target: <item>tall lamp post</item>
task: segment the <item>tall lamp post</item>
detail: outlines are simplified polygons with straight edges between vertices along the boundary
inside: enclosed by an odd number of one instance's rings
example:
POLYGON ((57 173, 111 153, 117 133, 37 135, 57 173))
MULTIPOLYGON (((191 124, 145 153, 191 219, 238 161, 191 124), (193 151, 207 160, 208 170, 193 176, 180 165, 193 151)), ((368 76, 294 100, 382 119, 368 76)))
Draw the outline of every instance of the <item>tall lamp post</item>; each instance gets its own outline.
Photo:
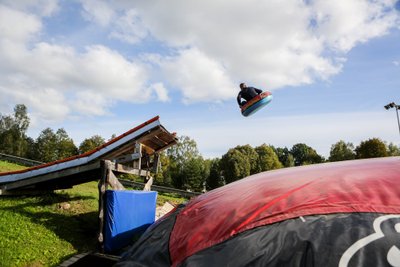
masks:
POLYGON ((399 129, 399 134, 400 132, 400 123, 398 111, 400 109, 400 105, 398 105, 393 102, 390 103, 384 106, 386 110, 389 110, 391 108, 395 108, 396 112, 398 125, 399 129))

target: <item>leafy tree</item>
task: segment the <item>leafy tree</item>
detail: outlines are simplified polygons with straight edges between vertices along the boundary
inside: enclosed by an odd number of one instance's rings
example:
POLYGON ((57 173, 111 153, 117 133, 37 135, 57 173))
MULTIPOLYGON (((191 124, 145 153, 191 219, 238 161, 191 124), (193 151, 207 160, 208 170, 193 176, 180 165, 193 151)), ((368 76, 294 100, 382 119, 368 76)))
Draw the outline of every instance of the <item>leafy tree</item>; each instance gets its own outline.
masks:
POLYGON ((187 136, 182 136, 178 138, 178 144, 168 149, 166 153, 169 158, 169 165, 164 175, 171 177, 171 181, 173 186, 177 188, 181 188, 195 190, 199 190, 199 185, 203 183, 205 178, 203 175, 205 174, 205 169, 198 167, 205 163, 199 152, 197 148, 196 142, 187 136))
POLYGON ((116 138, 117 136, 115 133, 111 135, 110 139, 106 140, 109 141, 116 138))
POLYGON ((172 185, 171 172, 168 171, 170 167, 170 158, 165 154, 167 153, 163 152, 159 154, 160 158, 160 167, 157 174, 156 174, 154 178, 156 183, 161 184, 166 186, 170 186, 172 185))
POLYGON ((57 158, 60 159, 66 158, 78 154, 78 150, 73 141, 68 135, 65 129, 61 128, 57 130, 56 135, 56 148, 57 158))
POLYGON ((57 144, 57 137, 53 130, 50 128, 46 128, 41 132, 36 140, 37 153, 38 157, 37 159, 44 162, 50 162, 58 159, 57 154, 56 146, 57 144))
POLYGON ((250 175, 251 173, 251 165, 249 157, 245 156, 237 147, 235 148, 229 149, 227 153, 223 155, 220 162, 220 166, 226 183, 230 183, 250 175))
POLYGON ((235 149, 237 149, 242 155, 248 159, 250 166, 250 175, 253 174, 258 173, 258 160, 259 156, 255 149, 251 146, 247 144, 247 145, 240 146, 236 146, 235 149))
POLYGON ((220 159, 217 158, 215 159, 210 160, 209 174, 207 177, 206 184, 206 188, 207 190, 211 190, 222 186, 225 184, 224 179, 221 173, 220 164, 220 159))
POLYGON ((329 161, 333 162, 336 161, 350 160, 355 158, 354 147, 352 143, 346 143, 342 140, 340 140, 340 141, 331 146, 329 161))
POLYGON ((27 140, 26 132, 29 126, 30 119, 27 114, 27 110, 26 106, 22 104, 19 104, 15 106, 13 115, 0 115, 0 152, 4 153, 23 157, 26 156, 27 146, 28 145, 27 140))
POLYGON ((174 146, 170 148, 167 150, 167 154, 171 159, 180 164, 182 164, 187 160, 195 157, 199 157, 200 155, 199 151, 198 150, 196 142, 194 140, 187 136, 180 136, 178 139, 178 143, 174 146))
POLYGON ((257 163, 257 172, 259 172, 282 168, 283 166, 273 148, 272 147, 265 144, 262 145, 255 148, 255 150, 258 154, 257 163))
POLYGON ((293 155, 295 163, 295 166, 307 165, 309 164, 320 163, 324 161, 323 157, 318 154, 317 153, 314 149, 302 143, 294 144, 290 152, 293 155))
POLYGON ((45 128, 40 134, 36 141, 36 145, 38 157, 37 159, 45 162, 49 162, 75 155, 79 152, 78 151, 71 138, 69 138, 67 132, 62 128, 58 129, 56 133, 50 128, 45 128))
POLYGON ((23 104, 17 104, 14 109, 14 117, 15 123, 20 133, 21 133, 25 134, 29 126, 30 122, 30 120, 27 113, 27 107, 23 104))
POLYGON ((291 154, 289 149, 287 147, 281 148, 280 147, 276 148, 272 147, 277 155, 279 160, 285 168, 286 167, 291 167, 295 166, 294 159, 293 155, 291 154))
POLYGON ((392 143, 389 143, 387 151, 389 157, 390 156, 400 156, 400 148, 392 143))
POLYGON ((369 158, 384 157, 388 156, 388 152, 386 146, 386 144, 378 138, 374 138, 363 141, 362 141, 359 146, 357 146, 355 150, 356 154, 356 158, 362 159, 363 158, 369 158))
POLYGON ((81 154, 92 150, 99 146, 103 145, 105 143, 105 139, 99 135, 93 135, 93 136, 82 141, 80 145, 79 146, 79 153, 81 153, 81 154))
POLYGON ((186 161, 184 164, 181 175, 182 180, 183 184, 183 189, 188 189, 199 192, 202 191, 203 187, 203 183, 205 182, 205 174, 204 161, 202 157, 195 157, 197 158, 192 158, 186 161))
POLYGON ((38 156, 38 152, 37 145, 35 142, 35 140, 30 137, 27 137, 26 139, 27 145, 26 158, 32 159, 35 160, 40 160, 38 156))

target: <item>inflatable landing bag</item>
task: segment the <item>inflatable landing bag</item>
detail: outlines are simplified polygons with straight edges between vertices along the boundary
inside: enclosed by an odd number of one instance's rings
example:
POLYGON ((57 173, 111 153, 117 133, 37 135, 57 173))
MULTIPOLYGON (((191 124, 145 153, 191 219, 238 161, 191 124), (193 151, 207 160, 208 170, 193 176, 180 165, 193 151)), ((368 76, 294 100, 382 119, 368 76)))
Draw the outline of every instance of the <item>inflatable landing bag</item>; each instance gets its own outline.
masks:
POLYGON ((128 245, 132 242, 134 237, 143 233, 155 220, 155 215, 157 192, 131 191, 124 191, 106 190, 106 208, 104 232, 104 248, 106 253, 116 251, 128 245))
POLYGON ((244 266, 289 267, 375 267, 400 266, 400 157, 386 157, 319 164, 262 172, 207 192, 192 199, 185 205, 178 208, 163 217, 151 226, 129 250, 114 267, 147 266, 170 266, 175 267, 210 266, 221 266, 240 267, 244 266))

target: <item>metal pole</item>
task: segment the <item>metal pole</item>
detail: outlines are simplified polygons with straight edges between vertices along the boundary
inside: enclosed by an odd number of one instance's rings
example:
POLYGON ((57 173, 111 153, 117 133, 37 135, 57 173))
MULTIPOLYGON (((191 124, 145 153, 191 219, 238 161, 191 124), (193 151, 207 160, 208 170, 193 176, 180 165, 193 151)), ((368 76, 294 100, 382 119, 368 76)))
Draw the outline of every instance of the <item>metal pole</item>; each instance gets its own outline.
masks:
POLYGON ((396 110, 397 120, 398 122, 399 132, 400 134, 400 123, 398 111, 400 107, 400 106, 396 106, 395 108, 396 110))

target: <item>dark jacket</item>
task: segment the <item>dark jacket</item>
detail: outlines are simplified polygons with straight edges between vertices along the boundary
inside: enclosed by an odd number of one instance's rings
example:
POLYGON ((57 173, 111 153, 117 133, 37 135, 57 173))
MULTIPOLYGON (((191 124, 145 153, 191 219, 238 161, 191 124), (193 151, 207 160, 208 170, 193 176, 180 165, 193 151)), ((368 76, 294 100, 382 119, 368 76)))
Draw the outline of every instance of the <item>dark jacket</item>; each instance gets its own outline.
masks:
POLYGON ((237 101, 239 105, 240 106, 244 104, 241 102, 241 98, 243 98, 247 101, 251 100, 253 98, 263 92, 262 91, 262 90, 252 87, 246 87, 240 91, 237 97, 237 101))

